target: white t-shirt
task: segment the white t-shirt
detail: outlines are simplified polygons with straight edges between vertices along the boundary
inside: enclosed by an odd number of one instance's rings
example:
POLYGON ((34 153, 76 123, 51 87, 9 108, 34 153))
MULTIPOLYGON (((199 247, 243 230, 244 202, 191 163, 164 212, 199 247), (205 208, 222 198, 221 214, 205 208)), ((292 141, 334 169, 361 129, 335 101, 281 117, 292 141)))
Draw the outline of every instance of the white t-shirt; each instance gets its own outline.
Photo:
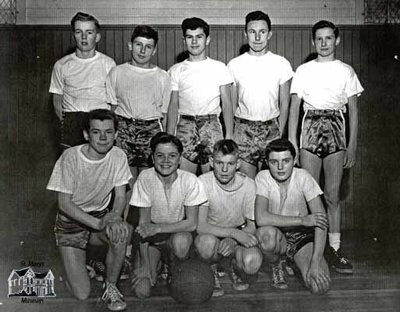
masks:
POLYGON ((245 119, 256 121, 265 121, 270 120, 279 116, 279 87, 293 77, 293 71, 291 65, 285 58, 268 51, 265 55, 259 56, 255 56, 245 53, 233 59, 228 63, 228 67, 233 77, 238 90, 238 106, 234 116, 245 119))
POLYGON ((176 179, 172 184, 170 188, 166 189, 153 167, 142 171, 139 175, 133 187, 130 205, 138 207, 142 207, 151 209, 151 221, 155 223, 171 223, 178 222, 184 219, 185 213, 185 206, 196 206, 206 202, 207 198, 202 186, 198 179, 194 174, 178 169, 177 171, 178 175, 176 179))
POLYGON ((107 207, 111 199, 111 193, 114 187, 127 184, 132 177, 129 168, 126 155, 121 149, 115 146, 111 149, 103 159, 99 160, 89 160, 82 152, 82 148, 87 144, 72 147, 66 150, 57 161, 47 186, 48 190, 69 194, 72 194, 72 201, 85 212, 100 211, 107 207))
POLYGON ((176 64, 171 67, 168 72, 171 77, 171 81, 172 91, 179 91, 179 113, 185 115, 197 115, 220 114, 221 110, 220 103, 220 86, 228 85, 233 83, 232 78, 225 64, 219 61, 208 58, 201 61, 192 61, 186 60, 176 64))
POLYGON ((167 72, 158 67, 148 68, 141 68, 128 63, 124 63, 112 69, 107 77, 106 83, 108 102, 113 105, 117 105, 115 113, 126 118, 142 119, 147 120, 162 118, 164 113, 167 113, 170 99, 171 88, 170 83, 170 78, 167 72))
POLYGON ((339 60, 335 60, 330 62, 319 62, 313 60, 299 66, 293 78, 291 89, 291 94, 297 94, 300 98, 304 99, 304 109, 321 110, 327 109, 334 110, 345 110, 345 106, 348 102, 348 98, 354 95, 359 96, 364 90, 359 81, 357 76, 352 67, 339 60))
POLYGON ((112 67, 116 66, 115 61, 111 58, 97 51, 94 57, 87 59, 78 58, 75 53, 67 55, 56 62, 53 68, 49 92, 56 94, 63 95, 63 111, 68 112, 87 112, 94 109, 108 109, 105 83, 107 75, 112 67))
POLYGON ((304 169, 298 168, 294 168, 289 182, 286 199, 282 204, 281 201, 281 196, 279 184, 271 175, 269 170, 263 170, 258 173, 255 179, 257 190, 257 195, 260 195, 268 199, 269 203, 268 211, 271 213, 286 216, 297 216, 301 217, 309 214, 307 206, 307 203, 318 196, 323 194, 323 193, 318 184, 310 174, 304 169))
POLYGON ((224 188, 217 183, 214 173, 211 171, 200 176, 199 179, 202 183, 207 194, 208 202, 204 204, 209 207, 208 211, 207 222, 222 227, 237 227, 245 223, 247 219, 254 220, 254 208, 256 192, 256 187, 255 182, 244 174, 239 172, 236 173, 235 179, 235 183, 228 188, 224 188))

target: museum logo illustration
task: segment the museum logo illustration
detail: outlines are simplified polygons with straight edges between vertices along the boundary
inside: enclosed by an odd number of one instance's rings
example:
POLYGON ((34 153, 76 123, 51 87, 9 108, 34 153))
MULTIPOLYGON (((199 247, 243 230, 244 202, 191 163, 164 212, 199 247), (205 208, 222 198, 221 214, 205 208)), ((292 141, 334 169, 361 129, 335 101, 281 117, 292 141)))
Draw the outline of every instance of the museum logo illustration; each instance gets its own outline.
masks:
POLYGON ((8 279, 8 297, 38 297, 42 298, 49 297, 54 297, 56 296, 54 288, 54 275, 50 269, 39 272, 35 272, 31 267, 27 267, 19 269, 13 269, 8 279))

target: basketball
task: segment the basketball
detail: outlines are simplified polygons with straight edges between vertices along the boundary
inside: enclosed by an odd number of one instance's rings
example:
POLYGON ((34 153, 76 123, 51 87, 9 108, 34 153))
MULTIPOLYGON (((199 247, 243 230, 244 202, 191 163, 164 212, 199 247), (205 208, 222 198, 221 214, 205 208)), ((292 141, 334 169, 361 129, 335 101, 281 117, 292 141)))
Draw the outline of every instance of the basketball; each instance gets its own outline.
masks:
POLYGON ((213 293, 214 281, 213 274, 209 264, 198 259, 189 259, 178 264, 173 268, 171 273, 170 292, 171 296, 178 302, 186 304, 200 304, 210 299, 213 293))

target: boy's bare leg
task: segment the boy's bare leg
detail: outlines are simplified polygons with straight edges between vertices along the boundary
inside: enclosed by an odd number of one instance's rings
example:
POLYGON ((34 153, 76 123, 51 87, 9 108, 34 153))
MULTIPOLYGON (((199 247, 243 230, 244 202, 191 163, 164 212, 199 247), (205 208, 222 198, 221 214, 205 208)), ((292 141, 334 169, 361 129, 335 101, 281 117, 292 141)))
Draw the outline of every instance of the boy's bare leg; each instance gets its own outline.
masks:
POLYGON ((240 171, 245 174, 249 177, 253 179, 255 179, 255 177, 257 173, 257 166, 252 165, 244 161, 242 161, 240 166, 239 171, 240 171))
POLYGON ((80 300, 84 300, 88 298, 90 294, 90 281, 86 267, 86 251, 78 248, 70 247, 59 247, 60 254, 67 278, 66 283, 68 289, 74 297, 80 300))
POLYGON ((194 174, 198 173, 197 172, 198 165, 197 164, 192 162, 188 160, 183 157, 181 157, 180 169, 183 170, 190 172, 194 174))
POLYGON ((306 150, 302 149, 300 151, 300 159, 301 167, 309 172, 317 182, 319 185, 320 183, 320 177, 322 166, 322 159, 318 156, 306 150))

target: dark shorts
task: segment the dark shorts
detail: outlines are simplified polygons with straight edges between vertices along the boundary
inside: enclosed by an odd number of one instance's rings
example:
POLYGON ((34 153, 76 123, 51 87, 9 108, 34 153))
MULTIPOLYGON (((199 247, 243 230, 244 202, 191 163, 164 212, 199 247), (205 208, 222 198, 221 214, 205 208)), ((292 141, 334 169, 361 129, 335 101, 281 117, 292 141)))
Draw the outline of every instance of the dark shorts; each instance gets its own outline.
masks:
MULTIPOLYGON (((72 247, 81 249, 85 250, 89 241, 91 233, 100 232, 88 227, 85 225, 73 220, 64 214, 60 210, 57 214, 54 229, 57 247, 72 247)), ((97 218, 102 218, 109 210, 107 208, 101 211, 88 213, 97 218)))
POLYGON ((234 139, 239 148, 239 155, 242 160, 256 167, 258 163, 266 159, 265 150, 268 143, 280 137, 278 118, 266 121, 253 121, 235 117, 234 139))
POLYGON ((149 120, 133 119, 128 119, 118 115, 118 135, 116 141, 116 145, 122 149, 126 153, 128 160, 129 167, 149 167, 152 165, 151 156, 150 139, 156 134, 163 130, 160 119, 149 120))
POLYGON ((301 137, 301 143, 300 148, 304 149, 322 158, 342 150, 346 150, 345 121, 342 112, 337 110, 307 110, 303 118, 301 137))
POLYGON ((72 146, 80 145, 86 143, 83 133, 87 116, 88 113, 84 112, 63 112, 63 119, 61 122, 61 144, 62 148, 68 148, 72 146))
POLYGON ((294 261, 294 255, 302 248, 307 244, 311 242, 312 244, 314 241, 314 230, 300 229, 298 230, 290 230, 288 231, 282 230, 282 232, 286 239, 287 244, 286 253, 287 256, 290 261, 294 261))
POLYGON ((217 115, 206 115, 196 116, 180 115, 179 118, 176 131, 176 135, 181 141, 183 145, 183 157, 187 159, 191 162, 203 165, 208 163, 213 151, 214 144, 219 140, 223 139, 223 133, 221 124, 217 115))

